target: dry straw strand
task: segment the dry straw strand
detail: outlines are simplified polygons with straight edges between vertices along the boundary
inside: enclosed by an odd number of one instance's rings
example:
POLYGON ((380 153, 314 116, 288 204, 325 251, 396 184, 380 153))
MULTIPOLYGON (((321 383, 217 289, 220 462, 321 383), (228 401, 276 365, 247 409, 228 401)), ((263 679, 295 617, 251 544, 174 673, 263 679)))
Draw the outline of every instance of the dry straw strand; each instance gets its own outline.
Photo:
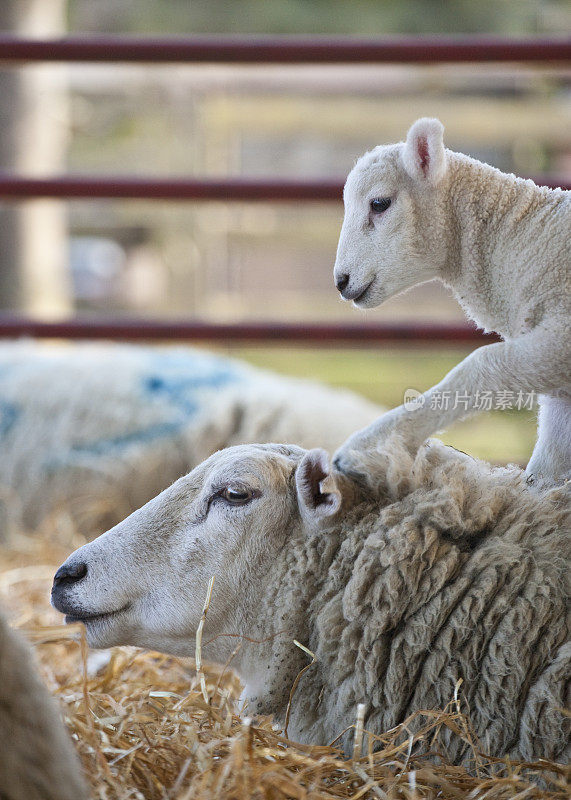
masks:
POLYGON ((316 663, 316 656, 306 647, 298 641, 294 639, 294 644, 312 658, 311 662, 304 667, 298 674, 292 686, 290 693, 286 710, 284 729, 284 735, 287 739, 288 728, 290 717, 293 698, 297 687, 304 673, 309 670, 314 663, 316 663))
POLYGON ((199 680, 203 697, 205 702, 209 703, 209 698, 206 687, 206 683, 202 666, 202 635, 205 622, 210 605, 214 583, 215 576, 212 576, 209 582, 207 592, 202 614, 199 623, 196 634, 195 657, 197 676, 199 680))

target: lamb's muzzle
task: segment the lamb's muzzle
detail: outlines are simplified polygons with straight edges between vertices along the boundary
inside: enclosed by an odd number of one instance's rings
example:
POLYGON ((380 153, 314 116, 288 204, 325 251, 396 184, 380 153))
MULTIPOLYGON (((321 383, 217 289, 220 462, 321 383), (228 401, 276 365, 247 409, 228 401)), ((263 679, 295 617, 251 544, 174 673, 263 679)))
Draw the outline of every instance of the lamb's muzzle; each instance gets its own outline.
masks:
POLYGON ((375 281, 374 277, 372 280, 365 284, 354 286, 345 290, 341 293, 344 299, 353 301, 357 306, 360 303, 364 302, 375 281))

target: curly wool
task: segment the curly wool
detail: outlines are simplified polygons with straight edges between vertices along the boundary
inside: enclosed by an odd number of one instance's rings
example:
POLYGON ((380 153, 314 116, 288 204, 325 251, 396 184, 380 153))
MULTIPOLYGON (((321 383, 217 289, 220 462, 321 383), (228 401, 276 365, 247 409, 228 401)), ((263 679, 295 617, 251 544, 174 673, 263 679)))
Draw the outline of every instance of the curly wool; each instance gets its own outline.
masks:
MULTIPOLYGON (((308 611, 312 623, 308 644, 318 663, 300 682, 293 721, 303 741, 325 741, 354 721, 357 702, 366 704, 365 725, 371 731, 389 730, 418 708, 441 708, 452 699, 459 679, 475 730, 486 751, 530 760, 539 757, 561 759, 568 753, 570 722, 560 711, 568 705, 571 650, 566 612, 570 523, 567 487, 538 495, 530 493, 520 470, 493 468, 433 441, 414 459, 393 440, 367 472, 376 477, 372 488, 380 503, 364 503, 343 522, 338 548, 323 566, 323 579, 308 611)), ((453 761, 467 758, 460 741, 443 730, 440 741, 453 761)), ((310 544, 323 553, 323 544, 315 540, 310 544)))

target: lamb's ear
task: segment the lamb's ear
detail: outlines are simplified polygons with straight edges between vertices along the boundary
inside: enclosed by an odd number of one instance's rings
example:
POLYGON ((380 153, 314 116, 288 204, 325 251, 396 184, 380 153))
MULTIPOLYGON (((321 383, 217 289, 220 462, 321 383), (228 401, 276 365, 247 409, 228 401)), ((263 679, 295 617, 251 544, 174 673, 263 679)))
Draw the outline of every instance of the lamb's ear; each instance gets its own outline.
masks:
POLYGON ((403 160, 406 171, 413 179, 435 185, 439 182, 444 175, 447 167, 445 150, 443 142, 444 127, 438 119, 432 118, 421 118, 414 123, 409 130, 403 153, 403 160))
POLYGON ((333 516, 341 507, 341 493, 331 472, 330 458, 327 452, 321 449, 312 449, 302 459, 296 471, 296 484, 299 508, 304 518, 315 523, 326 522, 327 518, 333 516))

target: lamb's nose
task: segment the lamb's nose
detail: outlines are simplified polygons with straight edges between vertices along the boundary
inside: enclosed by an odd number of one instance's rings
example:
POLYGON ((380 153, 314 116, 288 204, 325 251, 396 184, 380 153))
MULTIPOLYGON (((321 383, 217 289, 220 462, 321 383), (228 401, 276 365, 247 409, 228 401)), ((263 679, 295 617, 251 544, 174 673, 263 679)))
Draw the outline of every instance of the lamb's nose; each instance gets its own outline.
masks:
POLYGON ((336 282, 336 287, 339 292, 343 292, 349 282, 349 274, 343 274, 339 276, 336 282))
POLYGON ((54 577, 53 585, 54 587, 63 585, 76 583, 86 576, 88 571, 87 565, 83 562, 77 562, 69 564, 64 563, 57 571, 54 577))

